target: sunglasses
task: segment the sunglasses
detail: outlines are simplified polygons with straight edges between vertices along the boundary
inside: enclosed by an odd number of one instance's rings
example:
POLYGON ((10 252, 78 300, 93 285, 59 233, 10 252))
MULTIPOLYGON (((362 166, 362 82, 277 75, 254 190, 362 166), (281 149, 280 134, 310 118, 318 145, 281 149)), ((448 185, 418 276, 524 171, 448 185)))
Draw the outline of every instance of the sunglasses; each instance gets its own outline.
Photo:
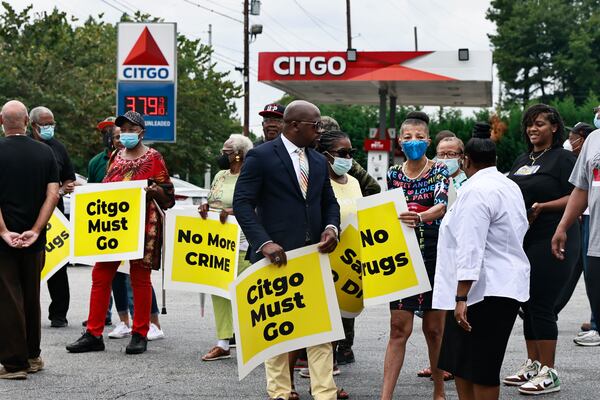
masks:
POLYGON ((353 148, 343 148, 335 151, 330 151, 330 153, 334 153, 343 158, 347 158, 348 157, 353 158, 357 151, 357 149, 353 148))
POLYGON ((321 121, 315 121, 317 122, 309 121, 295 121, 302 124, 307 124, 312 126, 315 130, 319 131, 321 130, 323 126, 321 121))

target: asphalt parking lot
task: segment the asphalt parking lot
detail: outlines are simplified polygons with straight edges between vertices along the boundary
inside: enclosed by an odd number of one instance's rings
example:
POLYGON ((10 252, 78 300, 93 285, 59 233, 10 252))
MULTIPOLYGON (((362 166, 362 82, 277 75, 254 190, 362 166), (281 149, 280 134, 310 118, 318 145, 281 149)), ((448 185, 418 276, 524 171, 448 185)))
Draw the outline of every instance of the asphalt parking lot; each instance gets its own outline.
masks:
MULTIPOLYGON (((64 346, 78 338, 82 330, 81 323, 87 316, 91 267, 69 267, 71 291, 71 307, 68 317, 70 324, 67 328, 59 329, 50 328, 47 318, 48 292, 44 285, 42 292, 42 356, 46 363, 46 369, 24 381, 0 381, 0 399, 161 399, 241 399, 266 400, 264 371, 260 366, 242 381, 238 381, 235 357, 223 361, 201 362, 200 357, 215 344, 215 331, 210 296, 207 297, 205 315, 201 318, 199 295, 194 293, 167 292, 167 314, 160 317, 166 339, 149 343, 146 354, 134 356, 126 355, 124 351, 129 339, 114 340, 105 338, 107 349, 103 352, 80 354, 68 354, 64 346)), ((552 400, 565 399, 587 400, 599 398, 600 347, 578 347, 573 344, 572 339, 581 323, 589 317, 589 307, 581 281, 570 303, 564 310, 559 321, 559 339, 556 366, 562 382, 562 392, 541 396, 552 400)), ((335 381, 350 393, 352 399, 378 399, 382 378, 383 359, 387 343, 389 312, 385 305, 366 309, 356 321, 355 363, 341 368, 342 372, 335 381)), ((395 393, 395 399, 431 399, 432 384, 426 379, 417 377, 416 372, 428 364, 425 342, 417 318, 413 335, 408 343, 406 359, 395 393)), ((511 373, 524 361, 525 349, 522 333, 522 324, 519 319, 513 331, 503 368, 503 373, 511 373)), ((310 399, 308 380, 296 377, 297 387, 302 399, 310 399)), ((501 387, 501 399, 523 398, 515 388, 501 387)), ((160 305, 160 273, 152 273, 160 305)), ((458 399, 451 381, 447 386, 447 399, 458 399)))

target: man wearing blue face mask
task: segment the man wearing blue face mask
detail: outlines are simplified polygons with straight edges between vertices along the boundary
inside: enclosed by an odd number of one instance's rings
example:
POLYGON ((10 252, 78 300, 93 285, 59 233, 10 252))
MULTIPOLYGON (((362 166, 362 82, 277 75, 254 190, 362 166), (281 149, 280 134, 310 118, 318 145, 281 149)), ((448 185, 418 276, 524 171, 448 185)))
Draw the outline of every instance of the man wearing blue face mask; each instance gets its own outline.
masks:
MULTIPOLYGON (((47 145, 51 148, 57 162, 59 171, 59 180, 60 186, 59 191, 60 197, 57 207, 63 214, 65 213, 64 204, 62 197, 66 194, 73 192, 75 179, 76 179, 73 166, 64 145, 54 137, 55 121, 52 111, 45 107, 39 106, 32 109, 30 113, 30 117, 32 136, 34 139, 47 145)), ((66 264, 47 281, 51 302, 49 306, 49 313, 48 317, 51 322, 51 327, 58 328, 66 327, 68 323, 66 316, 69 308, 70 298, 70 292, 66 264)), ((67 219, 70 216, 66 214, 67 219)))

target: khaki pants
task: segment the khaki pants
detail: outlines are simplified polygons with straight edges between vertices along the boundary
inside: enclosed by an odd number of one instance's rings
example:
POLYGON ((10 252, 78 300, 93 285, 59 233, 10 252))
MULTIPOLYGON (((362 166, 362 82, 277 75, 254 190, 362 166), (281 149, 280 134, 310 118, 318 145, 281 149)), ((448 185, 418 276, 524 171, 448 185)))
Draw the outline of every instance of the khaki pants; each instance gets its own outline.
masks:
MULTIPOLYGON (((337 388, 333 379, 333 352, 331 343, 325 343, 319 345, 307 348, 308 364, 310 373, 311 389, 312 396, 316 400, 337 400, 337 388)), ((265 362, 265 367, 267 383, 267 391, 270 398, 275 399, 279 398, 287 400, 291 391, 291 382, 289 369, 288 354, 285 353, 270 359, 265 362)))

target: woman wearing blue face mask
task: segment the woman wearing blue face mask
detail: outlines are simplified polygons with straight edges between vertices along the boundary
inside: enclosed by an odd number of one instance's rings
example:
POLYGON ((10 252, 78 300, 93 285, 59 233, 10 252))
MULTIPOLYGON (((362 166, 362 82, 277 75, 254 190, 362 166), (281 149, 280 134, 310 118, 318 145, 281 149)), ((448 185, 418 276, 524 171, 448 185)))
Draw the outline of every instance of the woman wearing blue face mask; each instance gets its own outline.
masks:
MULTIPOLYGON (((438 232, 441 220, 445 213, 448 199, 449 172, 445 164, 427 159, 425 152, 430 143, 427 115, 421 112, 411 112, 400 128, 399 142, 408 161, 400 165, 393 166, 389 169, 387 178, 389 190, 402 189, 397 191, 399 196, 404 196, 409 210, 400 214, 399 219, 410 227, 414 228, 432 288, 435 272, 438 232)), ((437 368, 445 316, 445 311, 432 310, 432 292, 427 292, 390 303, 391 316, 390 321, 390 335, 384 363, 384 379, 381 400, 391 400, 403 362, 407 341, 411 334, 415 311, 423 311, 423 331, 427 342, 434 386, 433 399, 438 400, 444 399, 443 372, 437 368)))
POLYGON ((448 197, 448 207, 453 203, 456 198, 456 193, 458 190, 467 179, 467 177, 463 170, 461 169, 464 155, 464 144, 461 139, 454 137, 446 137, 438 143, 436 151, 436 160, 446 165, 450 177, 450 181, 448 197))
MULTIPOLYGON (((152 299, 151 270, 159 270, 161 263, 161 256, 163 224, 158 207, 165 209, 172 207, 175 202, 173 185, 170 179, 164 160, 159 152, 146 146, 141 142, 145 129, 145 122, 140 113, 129 111, 116 119, 115 125, 121 128, 120 140, 125 148, 114 153, 111 157, 103 183, 138 180, 149 181, 149 185, 146 189, 146 215, 143 259, 130 260, 130 276, 134 299, 134 312, 131 341, 124 351, 128 354, 140 354, 147 350, 147 337, 152 327, 151 321, 152 299)), ((85 333, 76 341, 66 347, 69 352, 78 353, 93 351, 103 351, 105 347, 102 335, 109 302, 112 281, 119 266, 119 261, 112 262, 98 262, 93 266, 89 314, 85 333)), ((159 326, 156 326, 155 339, 160 337, 162 333, 159 326)))

